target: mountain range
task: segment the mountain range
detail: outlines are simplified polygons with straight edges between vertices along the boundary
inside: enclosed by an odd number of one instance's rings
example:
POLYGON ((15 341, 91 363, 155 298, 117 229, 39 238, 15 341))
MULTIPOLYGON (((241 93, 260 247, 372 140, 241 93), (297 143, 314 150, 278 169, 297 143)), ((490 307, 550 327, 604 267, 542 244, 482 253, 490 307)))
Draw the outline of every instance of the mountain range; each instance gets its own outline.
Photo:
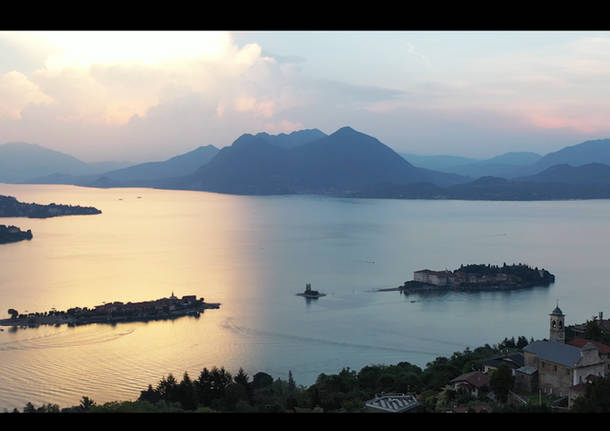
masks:
POLYGON ((453 173, 474 178, 478 178, 484 176, 497 176, 509 178, 520 175, 520 171, 523 167, 532 165, 540 160, 543 156, 539 154, 531 152, 509 152, 485 160, 455 156, 442 155, 436 156, 426 156, 411 154, 400 154, 407 160, 417 166, 453 173))
POLYGON ((338 196, 437 199, 495 199, 508 200, 602 198, 610 197, 610 139, 588 141, 544 155, 528 152, 507 153, 484 160, 458 156, 427 156, 398 153, 375 138, 348 127, 344 127, 329 135, 317 129, 300 130, 287 134, 271 135, 267 133, 243 134, 229 146, 219 149, 213 145, 201 146, 192 151, 161 161, 125 166, 113 161, 105 164, 88 164, 68 155, 30 144, 14 143, 0 145, 0 182, 56 183, 98 187, 149 187, 198 190, 237 194, 324 194, 338 196))
MULTIPOLYGON (((389 183, 405 184, 415 182, 428 182, 445 185, 468 181, 465 177, 414 167, 389 147, 372 137, 356 131, 349 127, 344 127, 332 134, 297 145, 275 145, 263 136, 246 134, 237 139, 231 146, 223 148, 209 163, 201 167, 191 175, 183 178, 172 184, 167 183, 160 186, 242 194, 269 194, 302 193, 342 195, 376 184, 389 183)), ((319 134, 312 131, 303 131, 304 135, 319 134)), ((304 140, 299 134, 292 138, 304 140)))
POLYGON ((102 173, 112 169, 117 169, 132 164, 128 162, 106 162, 86 163, 62 152, 54 151, 39 145, 21 142, 13 142, 0 145, 0 182, 24 182, 33 178, 58 173, 66 175, 93 175, 102 173))
POLYGON ((411 154, 400 154, 407 160, 417 166, 449 172, 474 178, 485 176, 495 176, 509 179, 535 175, 552 166, 564 164, 575 166, 580 166, 592 163, 601 163, 610 165, 610 139, 589 140, 579 144, 565 147, 557 151, 549 153, 543 156, 539 154, 530 152, 519 152, 507 153, 488 159, 484 160, 444 155, 426 156, 411 154))

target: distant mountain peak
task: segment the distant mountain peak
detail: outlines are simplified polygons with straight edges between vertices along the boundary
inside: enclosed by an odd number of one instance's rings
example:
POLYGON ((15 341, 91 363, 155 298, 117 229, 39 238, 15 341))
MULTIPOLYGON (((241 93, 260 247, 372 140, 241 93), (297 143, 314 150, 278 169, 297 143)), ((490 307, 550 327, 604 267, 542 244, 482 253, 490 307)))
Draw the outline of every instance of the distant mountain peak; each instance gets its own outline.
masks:
POLYGON ((355 133, 362 134, 362 133, 357 131, 351 127, 349 126, 345 126, 340 128, 332 135, 336 134, 349 133, 355 133))
POLYGON ((254 137, 274 146, 286 149, 292 149, 311 142, 327 137, 327 135, 318 129, 306 129, 294 131, 288 134, 282 133, 275 135, 264 132, 257 133, 256 135, 250 135, 248 134, 240 136, 238 145, 242 142, 252 140, 248 136, 254 137))

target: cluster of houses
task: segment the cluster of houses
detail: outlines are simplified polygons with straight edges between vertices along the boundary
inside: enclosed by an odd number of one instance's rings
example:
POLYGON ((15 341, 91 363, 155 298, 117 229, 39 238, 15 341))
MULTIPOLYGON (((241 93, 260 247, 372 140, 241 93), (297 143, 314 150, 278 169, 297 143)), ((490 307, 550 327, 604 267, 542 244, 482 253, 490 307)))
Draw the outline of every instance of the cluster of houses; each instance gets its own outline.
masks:
MULTIPOLYGON (((516 399, 520 398, 516 393, 544 394, 555 395, 567 402, 563 407, 572 408, 575 399, 584 394, 587 385, 610 372, 610 347, 600 342, 584 339, 584 324, 569 327, 577 336, 566 341, 565 316, 558 305, 550 315, 549 339, 533 341, 518 352, 513 352, 497 356, 480 362, 480 370, 465 373, 451 380, 452 389, 467 391, 473 398, 484 399, 486 394, 493 396, 490 386, 490 373, 503 365, 507 366, 514 377, 514 386, 512 394, 516 399)), ((610 320, 604 320, 601 312, 595 321, 603 334, 610 334, 610 320)), ((481 402, 474 411, 491 411, 490 405, 481 402)), ((368 402, 367 407, 371 410, 375 410, 376 403, 368 402)), ((467 411, 468 407, 458 407, 452 412, 467 411)), ((414 411, 413 405, 408 409, 395 409, 395 411, 414 411)), ((376 411, 390 411, 379 408, 376 411)))
POLYGON ((510 275, 505 273, 481 274, 471 273, 467 273, 459 271, 451 271, 447 270, 441 271, 436 271, 425 269, 414 272, 414 280, 418 282, 438 286, 456 286, 467 283, 471 284, 486 283, 504 283, 510 280, 510 275))
MULTIPOLYGON (((534 341, 523 348, 521 352, 504 355, 481 362, 483 370, 470 372, 457 377, 451 381, 454 389, 465 389, 477 398, 483 392, 489 391, 489 373, 503 364, 510 368, 515 380, 514 391, 528 393, 542 393, 557 396, 567 400, 567 407, 572 408, 575 399, 584 394, 587 385, 610 372, 610 347, 602 343, 585 339, 580 335, 566 342, 565 331, 565 316, 558 305, 550 315, 549 339, 534 341)), ((597 321, 600 328, 607 326, 610 330, 610 322, 602 320, 602 313, 597 321)))
POLYGON ((520 285, 524 283, 523 276, 525 275, 540 284, 547 284, 554 281, 554 276, 544 269, 539 269, 520 264, 516 265, 501 267, 490 267, 489 270, 482 269, 476 264, 474 270, 471 266, 463 267, 454 271, 445 270, 441 271, 435 271, 427 269, 416 271, 414 273, 414 281, 425 284, 441 287, 458 287, 464 285, 520 285))
POLYGON ((178 315, 192 309, 201 308, 205 305, 210 305, 204 303, 204 298, 197 299, 196 295, 186 295, 181 298, 176 297, 172 291, 172 295, 168 298, 162 298, 155 300, 132 303, 114 302, 98 305, 91 309, 76 307, 67 310, 67 314, 78 319, 84 319, 88 322, 98 321, 107 321, 110 317, 113 320, 124 318, 126 319, 154 317, 160 314, 167 315, 178 315))

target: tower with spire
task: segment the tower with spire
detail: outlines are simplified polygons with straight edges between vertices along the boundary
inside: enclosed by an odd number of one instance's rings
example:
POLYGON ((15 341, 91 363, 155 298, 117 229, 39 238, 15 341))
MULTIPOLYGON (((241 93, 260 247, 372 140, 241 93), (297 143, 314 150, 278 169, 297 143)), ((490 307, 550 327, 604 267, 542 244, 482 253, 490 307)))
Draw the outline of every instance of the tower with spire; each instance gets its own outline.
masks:
POLYGON ((550 315, 550 333, 549 340, 556 342, 565 343, 565 326, 564 324, 565 320, 565 316, 559 307, 557 302, 556 307, 550 315))

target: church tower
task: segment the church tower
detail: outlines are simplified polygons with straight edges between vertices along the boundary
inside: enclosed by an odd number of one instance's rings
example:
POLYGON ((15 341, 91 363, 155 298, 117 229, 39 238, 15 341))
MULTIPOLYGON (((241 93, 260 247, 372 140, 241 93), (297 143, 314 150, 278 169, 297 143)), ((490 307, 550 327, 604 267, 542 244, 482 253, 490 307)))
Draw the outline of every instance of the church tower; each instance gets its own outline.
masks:
POLYGON ((565 343, 565 333, 564 320, 565 316, 557 305, 556 307, 550 315, 550 335, 549 340, 556 342, 565 343))

